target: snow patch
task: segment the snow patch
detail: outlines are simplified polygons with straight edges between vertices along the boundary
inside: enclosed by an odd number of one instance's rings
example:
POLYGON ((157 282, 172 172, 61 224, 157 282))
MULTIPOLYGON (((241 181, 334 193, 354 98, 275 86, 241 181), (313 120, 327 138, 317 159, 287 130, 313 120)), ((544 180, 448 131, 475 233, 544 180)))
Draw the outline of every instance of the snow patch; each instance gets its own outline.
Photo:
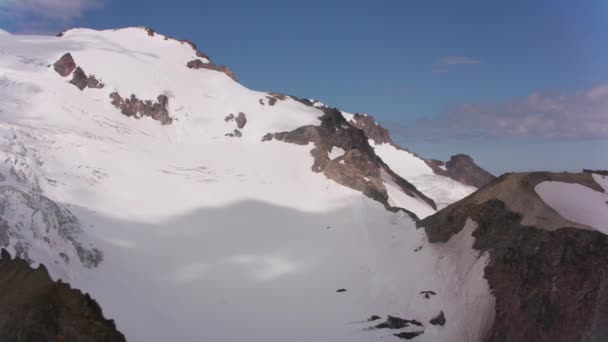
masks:
MULTIPOLYGON (((546 204, 558 212, 561 216, 570 221, 592 227, 605 234, 608 234, 608 193, 595 191, 583 185, 550 181, 539 183, 535 188, 536 192, 546 204)), ((593 178, 605 189, 607 189, 608 182, 600 175, 593 174, 593 178)))

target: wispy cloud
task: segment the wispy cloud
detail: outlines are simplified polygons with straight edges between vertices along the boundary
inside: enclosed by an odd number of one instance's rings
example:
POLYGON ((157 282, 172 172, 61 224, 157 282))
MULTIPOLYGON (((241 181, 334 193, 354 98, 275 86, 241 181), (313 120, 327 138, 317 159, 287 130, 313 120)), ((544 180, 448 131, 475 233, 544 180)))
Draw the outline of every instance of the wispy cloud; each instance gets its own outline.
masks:
POLYGON ((86 10, 101 8, 104 0, 0 0, 0 18, 10 19, 18 25, 26 30, 33 27, 37 30, 41 28, 55 26, 63 26, 67 25, 73 20, 83 15, 86 10))
POLYGON ((478 60, 470 57, 462 56, 444 56, 438 60, 437 64, 446 66, 447 65, 467 65, 478 64, 481 62, 478 60))
POLYGON ((533 93, 526 97, 499 103, 477 104, 469 104, 456 106, 448 110, 445 115, 420 121, 401 128, 399 133, 406 134, 411 137, 426 138, 435 140, 450 139, 469 139, 481 137, 494 137, 560 139, 581 139, 608 138, 608 83, 587 90, 567 93, 563 92, 555 92, 533 93))

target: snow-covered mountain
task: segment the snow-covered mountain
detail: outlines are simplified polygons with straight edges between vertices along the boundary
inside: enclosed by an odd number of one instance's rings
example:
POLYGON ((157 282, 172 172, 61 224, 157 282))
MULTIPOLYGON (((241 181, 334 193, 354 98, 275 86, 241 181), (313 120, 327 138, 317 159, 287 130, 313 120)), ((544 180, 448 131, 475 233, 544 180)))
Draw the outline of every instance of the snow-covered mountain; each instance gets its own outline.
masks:
MULTIPOLYGON (((168 37, 143 27, 104 31, 76 29, 61 33, 59 37, 0 35, 0 45, 0 246, 33 265, 44 264, 52 277, 90 294, 129 341, 363 341, 412 339, 419 341, 481 341, 493 328, 496 301, 483 270, 491 259, 491 251, 474 249, 476 224, 470 220, 441 243, 431 243, 425 229, 416 229, 420 219, 432 220, 494 178, 475 165, 468 156, 456 156, 446 163, 423 158, 397 145, 371 116, 346 113, 313 100, 278 93, 254 91, 239 84, 235 72, 215 62, 189 42, 168 37)), ((541 195, 558 201, 551 188, 538 190, 541 195)))

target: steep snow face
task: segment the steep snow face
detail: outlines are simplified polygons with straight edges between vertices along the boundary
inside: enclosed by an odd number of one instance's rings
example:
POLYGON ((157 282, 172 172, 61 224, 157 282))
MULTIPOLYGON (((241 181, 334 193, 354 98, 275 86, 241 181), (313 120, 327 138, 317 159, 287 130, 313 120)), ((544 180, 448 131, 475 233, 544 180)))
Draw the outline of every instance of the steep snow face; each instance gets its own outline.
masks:
MULTIPOLYGON (((28 243, 28 259, 47 266, 52 277, 62 279, 91 294, 130 341, 236 341, 342 341, 399 340, 394 334, 414 329, 423 332, 415 341, 464 340, 484 331, 487 322, 477 320, 479 312, 491 314, 492 301, 483 276, 485 257, 472 250, 469 229, 445 244, 429 245, 423 231, 404 213, 390 213, 382 205, 311 170, 313 146, 260 140, 266 133, 288 131, 307 125, 318 125, 321 110, 286 97, 248 90, 220 71, 186 68, 187 61, 199 58, 190 46, 157 34, 150 36, 142 28, 101 32, 79 29, 66 32, 63 37, 5 36, 0 41, 0 199, 6 203, 0 217, 10 225, 9 230, 0 227, 0 244, 8 231, 10 252, 18 254, 17 241, 28 243), (126 117, 109 102, 111 92, 153 101, 160 95, 167 96, 172 123, 165 126, 150 118, 126 117), (68 51, 78 67, 105 83, 104 88, 80 90, 49 67, 68 51), (392 316, 416 320, 422 324, 398 329, 368 329, 380 323, 366 321, 371 315, 392 316), (428 322, 443 310, 447 324, 435 327, 428 322), (245 124, 226 118, 244 112, 245 124), (437 293, 428 299, 420 294, 423 290, 437 293), (225 136, 238 128, 241 136, 225 136), (475 312, 474 319, 461 313, 475 312)), ((391 197, 414 209, 419 203, 413 198, 404 198, 395 186, 389 190, 391 197)), ((385 162, 405 174, 416 165, 403 164, 398 154, 385 162)), ((344 150, 331 150, 331 158, 340 158, 344 150)))
POLYGON ((423 193, 435 201, 437 205, 438 210, 471 194, 477 189, 474 187, 462 184, 447 177, 435 174, 433 171, 423 160, 412 153, 402 149, 399 149, 392 145, 387 143, 377 145, 370 141, 370 145, 374 148, 377 155, 402 177, 410 182, 423 193))
POLYGON ((608 234, 608 177, 597 174, 592 174, 593 178, 600 186, 604 188, 604 193, 595 191, 583 185, 550 181, 541 183, 536 186, 535 190, 545 203, 555 210, 563 217, 573 222, 585 225, 593 228, 605 234, 608 234))

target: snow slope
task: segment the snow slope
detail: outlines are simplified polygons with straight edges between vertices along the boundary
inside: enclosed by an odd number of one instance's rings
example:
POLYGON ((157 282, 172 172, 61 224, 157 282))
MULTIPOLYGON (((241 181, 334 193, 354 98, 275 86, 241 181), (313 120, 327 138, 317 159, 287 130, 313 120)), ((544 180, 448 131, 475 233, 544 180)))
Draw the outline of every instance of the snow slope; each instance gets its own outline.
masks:
POLYGON ((592 174, 593 179, 604 189, 603 193, 591 189, 583 185, 559 182, 542 182, 535 187, 535 190, 545 203, 554 209, 562 216, 570 221, 582 224, 593 228, 605 234, 608 234, 608 177, 597 174, 592 174))
MULTIPOLYGON (((130 341, 286 341, 349 341, 400 340, 392 334, 414 328, 425 331, 415 341, 467 340, 482 335, 490 322, 478 320, 478 315, 492 316, 493 301, 482 272, 487 258, 472 250, 471 228, 444 245, 430 245, 409 215, 388 212, 380 203, 311 171, 311 146, 260 140, 266 133, 289 131, 305 125, 318 125, 322 111, 289 98, 261 105, 268 94, 245 88, 220 71, 187 69, 185 63, 198 57, 189 45, 157 34, 149 37, 143 29, 132 28, 112 31, 69 30, 62 38, 2 35, 0 47, 0 200, 12 204, 10 213, 0 211, 1 223, 11 218, 7 229, 0 224, 0 243, 6 243, 12 255, 26 250, 32 263, 44 263, 54 279, 60 278, 91 294, 130 341), (149 101, 164 93, 169 99, 169 112, 175 121, 166 127, 151 119, 126 117, 110 103, 109 94, 115 91, 125 98, 133 94, 149 101), (79 67, 106 83, 104 88, 79 90, 48 66, 69 51, 79 67), (372 315, 392 315, 420 321, 424 328, 410 327, 398 330, 368 329, 377 323, 365 322, 372 315), (224 117, 241 112, 248 116, 241 138, 226 137, 237 125, 224 117), (447 320, 446 326, 431 326, 428 321, 443 310, 447 320), (17 191, 27 200, 17 201, 5 194, 17 191), (435 291, 437 295, 426 300, 419 292, 435 291), (53 203, 42 207, 41 195, 53 203), (474 320, 462 312, 475 312, 474 320)), ((406 156, 377 145, 376 150, 390 167, 424 187, 444 204, 467 192, 438 181, 406 156)), ((392 188, 388 192, 406 208, 424 216, 434 212, 429 206, 392 188)), ((333 159, 344 152, 337 149, 331 152, 333 159)))
MULTIPOLYGON (((385 143, 377 145, 370 141, 370 145, 375 149, 376 154, 382 158, 392 169, 415 186, 423 193, 435 201, 437 205, 438 210, 469 195, 478 189, 474 187, 462 184, 448 177, 435 174, 431 168, 419 157, 408 151, 397 148, 391 144, 385 143)), ((428 215, 424 215, 420 217, 423 218, 428 215)))

